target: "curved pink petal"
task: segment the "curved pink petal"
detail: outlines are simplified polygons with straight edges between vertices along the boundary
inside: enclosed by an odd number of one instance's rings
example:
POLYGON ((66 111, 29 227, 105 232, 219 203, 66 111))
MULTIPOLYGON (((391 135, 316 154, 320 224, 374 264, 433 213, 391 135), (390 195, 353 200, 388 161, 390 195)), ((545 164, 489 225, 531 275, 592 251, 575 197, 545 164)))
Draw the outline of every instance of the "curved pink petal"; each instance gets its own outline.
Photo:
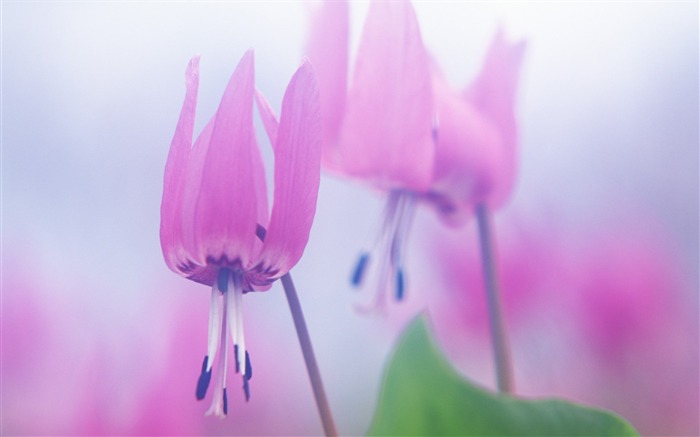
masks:
MULTIPOLYGON (((269 211, 267 193, 267 186, 264 166, 260 150, 256 143, 254 149, 252 150, 254 183, 257 203, 257 223, 265 227, 269 224, 269 211)), ((257 238, 255 241, 258 242, 257 238)))
MULTIPOLYGON (((258 202, 258 223, 266 228, 270 220, 267 193, 267 187, 264 167, 259 148, 254 151, 255 179, 255 184, 258 202)), ((271 145, 275 149, 278 128, 279 124, 277 117, 268 101, 260 91, 256 88, 255 93, 255 100, 257 104, 258 110, 271 145)), ((261 250, 262 244, 259 239, 255 239, 256 253, 261 250)))
POLYGON ((214 114, 196 139, 190 152, 184 185, 180 215, 182 226, 182 239, 186 254, 178 268, 188 279, 207 285, 212 285, 216 277, 218 268, 214 266, 208 266, 205 259, 203 260, 196 256, 198 250, 195 241, 197 234, 195 224, 196 207, 200 190, 200 185, 204 169, 205 162, 216 115, 214 114))
POLYGON ((495 36, 488 51, 480 73, 473 83, 464 93, 465 100, 492 121, 503 138, 505 151, 498 176, 498 183, 491 196, 490 201, 494 207, 500 205, 508 196, 512 190, 517 172, 517 146, 518 130, 515 115, 515 102, 520 68, 526 45, 524 41, 513 44, 506 42, 500 29, 495 36))
POLYGON ((252 51, 248 51, 240 61, 227 86, 216 114, 210 140, 205 156, 194 214, 193 241, 200 262, 204 261, 211 264, 240 262, 245 265, 249 260, 253 248, 258 211, 255 177, 254 155, 256 147, 252 117, 254 84, 254 57, 252 51))
POLYGON ((424 48, 414 10, 408 2, 392 2, 378 1, 371 4, 360 43, 351 89, 347 100, 346 115, 341 134, 341 157, 345 170, 352 175, 369 179, 383 189, 404 188, 419 192, 427 190, 432 178, 434 147, 432 139, 433 105, 428 56, 424 48))
MULTIPOLYGON (((264 165, 262 159, 259 149, 256 149, 255 158, 255 166, 257 167, 256 174, 255 183, 258 201, 258 223, 266 228, 269 222, 269 213, 264 165)), ((268 101, 260 91, 256 88, 255 93, 255 100, 258 108, 258 112, 261 118, 271 145, 275 149, 278 128, 279 124, 277 117, 268 101)), ((260 251, 262 244, 259 239, 255 239, 256 253, 260 251)))
POLYGON ((440 73, 435 73, 433 81, 437 119, 435 160, 434 165, 434 179, 430 195, 442 218, 450 224, 457 225, 462 223, 472 215, 474 206, 489 199, 497 180, 502 163, 505 158, 503 140, 492 121, 481 113, 472 105, 462 99, 460 95, 452 90, 440 73))
POLYGON ((299 260, 307 243, 315 211, 320 178, 321 132, 321 121, 318 85, 311 65, 306 61, 297 71, 288 85, 283 101, 275 155, 275 179, 274 200, 269 227, 256 269, 260 273, 267 277, 278 277, 284 274, 299 260))
POLYGON ((349 15, 347 1, 324 1, 312 16, 310 35, 306 49, 306 53, 316 72, 319 85, 322 122, 323 144, 322 154, 323 162, 332 168, 336 168, 340 165, 337 144, 345 107, 347 88, 349 33, 349 15))
POLYGON ((276 148, 277 135, 279 124, 278 118, 270 104, 261 92, 256 88, 255 97, 259 113, 270 142, 274 150, 275 146, 276 148))
POLYGON ((186 72, 186 93, 183 105, 167 159, 165 169, 161 207, 161 215, 160 234, 161 246, 166 264, 171 270, 180 273, 178 266, 185 257, 183 246, 180 213, 182 204, 185 176, 192 142, 199 78, 199 57, 195 56, 189 62, 186 72))

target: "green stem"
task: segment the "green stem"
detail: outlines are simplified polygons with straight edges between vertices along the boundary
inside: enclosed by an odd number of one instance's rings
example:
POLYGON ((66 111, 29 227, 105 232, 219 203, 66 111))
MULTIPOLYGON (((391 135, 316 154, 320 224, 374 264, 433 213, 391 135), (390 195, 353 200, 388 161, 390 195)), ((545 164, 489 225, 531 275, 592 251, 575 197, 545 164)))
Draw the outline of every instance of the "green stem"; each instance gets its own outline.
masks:
POLYGON ((494 357, 497 379, 497 386, 500 393, 513 394, 513 378, 512 363, 508 339, 502 312, 500 293, 494 250, 493 232, 491 228, 490 217, 486 205, 481 204, 476 207, 476 213, 481 250, 483 270, 488 306, 492 340, 494 349, 494 357))
POLYGON ((325 392, 320 374, 301 307, 291 276, 288 272, 281 279, 289 305, 301 347, 317 405, 322 422, 326 437, 334 437, 338 435, 325 392))

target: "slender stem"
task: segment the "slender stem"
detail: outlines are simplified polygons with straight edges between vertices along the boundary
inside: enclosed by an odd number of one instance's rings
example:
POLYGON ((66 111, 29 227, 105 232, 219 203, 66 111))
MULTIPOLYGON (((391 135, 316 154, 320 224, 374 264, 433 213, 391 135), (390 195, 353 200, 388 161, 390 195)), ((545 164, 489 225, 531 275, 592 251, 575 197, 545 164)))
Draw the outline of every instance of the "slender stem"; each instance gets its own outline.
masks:
POLYGON ((493 232, 491 228, 490 217, 486 205, 481 204, 476 207, 476 213, 481 250, 484 279, 488 304, 492 340, 494 349, 494 356, 497 378, 497 386, 500 393, 513 394, 513 380, 512 363, 507 333, 502 312, 500 293, 494 250, 493 232))
POLYGON ((289 305, 307 368, 313 391, 326 437, 334 437, 338 435, 325 392, 320 374, 301 307, 291 276, 288 272, 281 279, 289 305))

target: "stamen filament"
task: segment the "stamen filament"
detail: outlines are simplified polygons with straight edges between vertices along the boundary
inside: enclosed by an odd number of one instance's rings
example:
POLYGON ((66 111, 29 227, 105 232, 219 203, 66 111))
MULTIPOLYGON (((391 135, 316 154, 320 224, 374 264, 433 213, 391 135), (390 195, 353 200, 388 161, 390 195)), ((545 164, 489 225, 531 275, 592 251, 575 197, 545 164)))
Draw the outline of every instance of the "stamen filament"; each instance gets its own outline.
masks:
POLYGON ((218 328, 220 335, 219 353, 217 367, 217 378, 214 395, 212 398, 212 403, 205 415, 215 415, 222 419, 226 417, 228 407, 227 403, 226 388, 227 348, 228 345, 227 336, 228 315, 226 306, 223 306, 222 313, 222 321, 218 328))
POLYGON ((249 374, 251 370, 248 353, 245 348, 245 343, 242 312, 243 280, 239 272, 233 272, 230 277, 229 290, 226 303, 229 313, 229 324, 228 329, 231 334, 234 346, 234 354, 236 373, 240 372, 243 378, 243 388, 247 402, 250 397, 250 391, 248 382, 251 376, 249 374))
POLYGON ((243 376, 245 376, 245 354, 246 352, 244 335, 242 311, 242 297, 243 293, 240 278, 236 277, 235 276, 234 280, 235 316, 236 332, 237 338, 235 339, 235 343, 238 347, 237 361, 243 376))
POLYGON ((226 296, 226 303, 230 316, 228 326, 229 330, 234 346, 234 352, 235 370, 237 374, 239 371, 240 364, 238 356, 238 351, 239 347, 237 342, 238 340, 238 326, 239 312, 237 308, 236 289, 235 278, 236 274, 232 274, 229 278, 230 285, 229 290, 230 291, 226 296))
POLYGON ((220 338, 222 322, 222 315, 220 306, 220 292, 218 288, 218 282, 215 282, 212 288, 210 307, 207 356, 208 356, 208 361, 207 372, 211 371, 216 354, 220 338))

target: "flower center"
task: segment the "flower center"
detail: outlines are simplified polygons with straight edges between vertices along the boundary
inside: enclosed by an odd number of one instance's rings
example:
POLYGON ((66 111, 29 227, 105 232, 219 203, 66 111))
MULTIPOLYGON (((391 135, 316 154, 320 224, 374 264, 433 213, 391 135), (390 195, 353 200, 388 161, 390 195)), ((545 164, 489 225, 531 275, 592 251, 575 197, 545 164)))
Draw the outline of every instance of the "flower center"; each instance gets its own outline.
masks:
POLYGON ((250 397, 249 381, 252 377, 252 368, 249 355, 245 347, 242 313, 243 281, 243 273, 237 269, 221 268, 218 272, 218 276, 212 287, 210 310, 207 354, 204 359, 196 390, 196 398, 201 401, 205 396, 211 379, 214 361, 218 353, 217 376, 214 395, 211 406, 205 414, 224 418, 228 411, 228 406, 226 386, 226 372, 228 356, 228 344, 229 334, 233 342, 236 373, 241 373, 243 378, 243 388, 247 401, 250 397))
POLYGON ((386 295, 389 291, 393 281, 393 294, 396 301, 401 301, 405 294, 405 278, 403 266, 403 247, 407 240, 410 227, 415 212, 416 198, 412 192, 403 190, 392 190, 389 195, 385 208, 383 223, 371 249, 362 251, 351 277, 351 283, 356 288, 361 286, 365 277, 371 257, 378 255, 380 266, 378 273, 379 277, 379 283, 375 297, 375 302, 369 309, 383 309, 386 304, 386 295))

